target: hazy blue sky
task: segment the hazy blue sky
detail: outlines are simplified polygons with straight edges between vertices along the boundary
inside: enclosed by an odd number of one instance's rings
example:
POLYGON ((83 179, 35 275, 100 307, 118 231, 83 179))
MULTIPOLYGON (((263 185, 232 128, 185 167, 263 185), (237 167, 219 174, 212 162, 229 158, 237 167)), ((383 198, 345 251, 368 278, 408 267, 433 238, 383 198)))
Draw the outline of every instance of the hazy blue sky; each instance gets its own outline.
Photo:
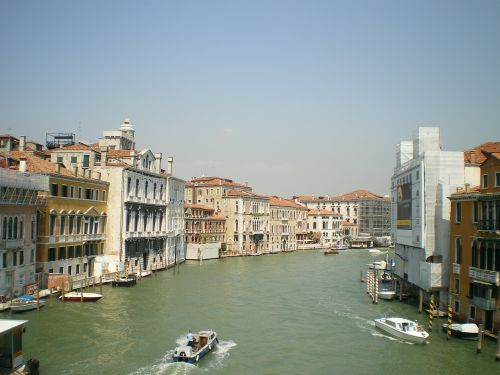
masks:
POLYGON ((387 194, 395 159, 395 145, 402 139, 409 139, 418 126, 440 126, 443 149, 463 150, 489 140, 500 140, 500 1, 354 1, 272 1, 185 1, 0 1, 0 133, 8 132, 44 141, 46 132, 75 132, 86 140, 96 140, 104 130, 118 129, 124 117, 129 117, 135 128, 138 145, 174 158, 174 173, 183 179, 204 175, 219 175, 251 184, 256 192, 289 196, 293 194, 336 194, 360 188, 387 194))

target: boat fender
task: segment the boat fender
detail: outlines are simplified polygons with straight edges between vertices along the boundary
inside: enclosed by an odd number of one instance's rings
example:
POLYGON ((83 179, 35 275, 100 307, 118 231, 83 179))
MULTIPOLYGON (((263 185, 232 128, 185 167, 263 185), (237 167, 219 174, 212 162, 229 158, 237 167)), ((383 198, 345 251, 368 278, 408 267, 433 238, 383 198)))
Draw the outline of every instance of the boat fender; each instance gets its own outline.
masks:
POLYGON ((212 348, 210 344, 209 345, 209 350, 213 349, 212 348))
POLYGON ((186 356, 186 353, 184 352, 180 352, 179 356, 184 357, 182 356, 186 356))
POLYGON ((196 356, 196 360, 198 363, 199 359, 199 355, 196 356))

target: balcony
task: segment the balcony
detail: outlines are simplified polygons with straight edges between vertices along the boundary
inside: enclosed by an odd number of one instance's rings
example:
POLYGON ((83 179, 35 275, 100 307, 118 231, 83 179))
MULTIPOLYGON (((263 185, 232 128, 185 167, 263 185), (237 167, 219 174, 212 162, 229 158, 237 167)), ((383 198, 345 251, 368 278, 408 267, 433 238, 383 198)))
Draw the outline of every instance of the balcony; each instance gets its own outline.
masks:
POLYGON ((1 240, 0 243, 0 247, 7 250, 12 249, 20 249, 24 247, 24 239, 10 239, 8 240, 1 240))
POLYGON ((487 311, 496 310, 496 300, 493 298, 482 298, 477 296, 473 296, 473 300, 472 301, 475 306, 480 309, 487 311))
POLYGON ((497 272, 489 270, 485 270, 475 267, 470 266, 469 269, 469 277, 476 280, 493 284, 497 286, 500 286, 500 272, 497 272))
POLYGON ((460 264, 454 263, 452 263, 452 273, 454 274, 458 274, 459 276, 460 272, 460 264))
POLYGON ((104 238, 104 234, 84 234, 83 236, 83 240, 85 241, 96 240, 103 240, 104 238))
POLYGON ((495 220, 482 220, 484 221, 479 221, 475 224, 478 231, 499 231, 500 229, 500 222, 496 222, 495 220))

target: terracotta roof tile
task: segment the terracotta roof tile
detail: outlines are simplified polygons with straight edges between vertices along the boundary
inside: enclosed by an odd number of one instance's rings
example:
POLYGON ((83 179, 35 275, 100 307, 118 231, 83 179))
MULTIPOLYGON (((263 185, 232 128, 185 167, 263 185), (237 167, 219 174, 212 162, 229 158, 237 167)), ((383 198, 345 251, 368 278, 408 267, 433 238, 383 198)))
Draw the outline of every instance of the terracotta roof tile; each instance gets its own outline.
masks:
POLYGON ((183 206, 187 209, 188 208, 195 209, 199 209, 206 210, 215 211, 214 209, 208 206, 197 204, 186 204, 183 206))
POLYGON ((277 206, 290 207, 300 209, 307 210, 307 207, 306 207, 295 202, 295 201, 282 198, 275 196, 270 196, 270 205, 273 206, 277 206))
MULTIPOLYGON (((55 168, 56 164, 44 159, 35 156, 28 153, 21 152, 17 151, 13 151, 9 153, 9 157, 15 160, 19 161, 22 157, 26 158, 26 162, 27 172, 34 173, 52 174, 57 175, 55 168)), ((61 164, 60 169, 60 175, 69 176, 74 177, 73 173, 67 169, 61 164)))
POLYGON ((268 201, 269 197, 268 196, 262 195, 257 194, 250 191, 234 190, 228 190, 227 192, 227 196, 230 197, 245 197, 256 198, 267 199, 268 201))
POLYGON ((342 226, 350 226, 354 227, 358 225, 357 224, 346 221, 343 221, 342 224, 342 226))
POLYGON ((52 152, 55 152, 68 150, 85 151, 94 151, 98 152, 90 146, 86 144, 80 143, 76 143, 74 144, 65 146, 49 150, 52 152))
POLYGON ((487 142, 480 145, 465 151, 464 152, 464 162, 467 164, 482 164, 486 159, 486 153, 496 153, 500 152, 500 142, 487 142))
POLYGON ((252 189, 248 186, 243 184, 237 183, 232 180, 224 178, 218 177, 201 177, 197 178, 194 178, 186 183, 186 187, 199 186, 225 186, 237 188, 252 189))
POLYGON ((475 186, 467 189, 467 191, 464 189, 460 189, 454 193, 453 192, 452 196, 463 195, 467 194, 476 193, 480 192, 480 186, 475 186))
POLYGON ((313 195, 309 195, 295 196, 292 198, 302 201, 315 201, 313 202, 322 201, 346 201, 346 200, 350 201, 364 199, 384 199, 384 197, 380 195, 373 193, 363 189, 359 189, 354 191, 347 193, 335 196, 325 195, 318 195, 320 196, 313 195))

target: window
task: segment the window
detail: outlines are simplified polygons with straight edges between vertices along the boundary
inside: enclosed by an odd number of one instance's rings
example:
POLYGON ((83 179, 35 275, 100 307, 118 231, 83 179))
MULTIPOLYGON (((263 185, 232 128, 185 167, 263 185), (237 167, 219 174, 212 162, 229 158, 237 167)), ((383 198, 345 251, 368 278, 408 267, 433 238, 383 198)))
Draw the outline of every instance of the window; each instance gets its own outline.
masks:
POLYGON ((60 247, 58 250, 58 258, 59 260, 63 259, 66 259, 66 247, 60 247))
POLYGON ((51 183, 51 196, 55 196, 54 197, 58 196, 58 184, 53 183, 52 185, 51 183))
POLYGON ((70 198, 74 198, 74 193, 75 191, 74 186, 70 186, 70 198))
POLYGON ((24 264, 24 251, 20 251, 19 254, 19 264, 22 265, 24 264))
POLYGON ((36 227, 36 221, 33 217, 32 219, 31 222, 31 231, 30 235, 31 240, 34 240, 35 239, 36 227))
POLYGON ((495 187, 500 187, 500 172, 496 172, 495 175, 495 187))
POLYGON ((462 256, 462 248, 461 239, 457 238, 455 242, 455 263, 460 264, 461 264, 462 256))
POLYGON ((460 305, 458 300, 455 300, 454 303, 454 311, 455 313, 459 313, 460 311, 460 305))
POLYGON ((55 261, 55 248, 49 248, 48 251, 48 261, 55 261))
POLYGON ((82 188, 80 187, 78 187, 78 199, 81 199, 82 197, 82 188))
POLYGON ((64 273, 64 268, 63 267, 59 267, 59 273, 62 274, 64 273))
POLYGON ((128 177, 127 180, 127 187, 126 194, 130 195, 131 181, 131 177, 128 177))
POLYGON ((475 320, 476 318, 476 309, 474 305, 470 305, 469 318, 471 320, 475 320))
POLYGON ((81 265, 77 264, 75 269, 75 273, 77 276, 80 272, 80 266, 81 265))
POLYGON ((69 217, 68 226, 69 226, 68 230, 68 234, 72 235, 74 232, 74 215, 70 215, 69 217))
POLYGON ((7 218, 5 217, 3 218, 2 231, 2 239, 5 240, 7 239, 7 218))
POLYGON ((83 168, 88 168, 89 166, 90 155, 84 155, 83 158, 83 168))
POLYGON ((2 258, 2 267, 5 268, 7 267, 7 254, 5 253, 3 253, 2 258))
POLYGON ((81 228, 82 216, 77 216, 76 225, 76 234, 80 234, 81 232, 81 228))
POLYGON ((57 216, 55 214, 51 214, 50 216, 49 223, 49 235, 52 236, 54 235, 55 230, 56 220, 57 216))
POLYGON ((85 198, 83 199, 86 199, 91 200, 92 198, 92 189, 86 188, 85 191, 85 198))
POLYGON ((473 222, 476 223, 478 222, 479 218, 479 205, 477 201, 474 201, 473 204, 473 222))
POLYGON ((68 195, 68 189, 67 185, 62 185, 61 188, 61 197, 67 197, 68 195))
POLYGON ((106 201, 106 191, 102 191, 101 198, 102 201, 106 201))
POLYGON ((57 163, 62 163, 63 161, 63 157, 59 156, 57 158, 57 163))
POLYGON ((77 157, 73 156, 71 158, 71 163, 73 164, 77 163, 77 157))
POLYGON ((16 266, 17 264, 17 252, 14 252, 13 255, 13 266, 16 266))
POLYGON ((70 264, 67 268, 67 273, 68 275, 72 275, 72 267, 70 264))
POLYGON ((457 223, 461 223, 462 219, 462 211, 461 202, 456 202, 455 207, 455 222, 457 223))
POLYGON ((68 249, 68 257, 69 259, 74 258, 74 246, 69 246, 68 249))
POLYGON ((61 235, 65 235, 66 233, 66 216, 64 215, 63 214, 60 218, 60 227, 59 234, 61 235))
POLYGON ((454 292, 455 294, 459 294, 460 290, 460 280, 457 278, 455 278, 454 283, 454 292))
POLYGON ((139 181, 140 180, 136 179, 135 188, 135 196, 138 197, 139 195, 139 181))
POLYGON ((488 176, 486 173, 484 176, 483 174, 482 183, 482 188, 487 188, 488 186, 488 176))
POLYGON ((145 184, 144 193, 144 197, 147 198, 148 198, 148 181, 146 181, 145 184))

